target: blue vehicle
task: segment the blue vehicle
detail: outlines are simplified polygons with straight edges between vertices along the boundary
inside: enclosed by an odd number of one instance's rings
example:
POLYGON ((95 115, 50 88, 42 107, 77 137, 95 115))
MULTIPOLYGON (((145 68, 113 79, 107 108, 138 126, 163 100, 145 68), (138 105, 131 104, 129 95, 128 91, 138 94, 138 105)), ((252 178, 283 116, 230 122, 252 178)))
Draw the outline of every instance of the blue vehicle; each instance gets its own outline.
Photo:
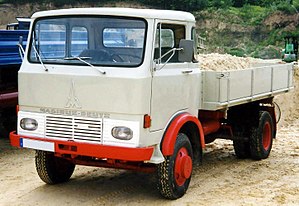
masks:
POLYGON ((22 61, 21 57, 19 53, 19 48, 18 43, 19 45, 20 38, 24 40, 24 45, 22 46, 26 47, 26 42, 28 35, 30 23, 30 19, 28 18, 17 18, 18 22, 19 23, 14 23, 8 24, 6 30, 0 30, 0 68, 5 67, 9 65, 13 65, 20 66, 20 65, 22 61))
POLYGON ((0 137, 7 136, 9 132, 15 129, 16 115, 15 109, 18 101, 18 81, 17 77, 18 71, 22 62, 22 58, 20 55, 19 47, 19 43, 22 42, 23 49, 25 49, 29 30, 30 22, 30 18, 17 18, 17 23, 8 24, 6 30, 0 30, 0 137))

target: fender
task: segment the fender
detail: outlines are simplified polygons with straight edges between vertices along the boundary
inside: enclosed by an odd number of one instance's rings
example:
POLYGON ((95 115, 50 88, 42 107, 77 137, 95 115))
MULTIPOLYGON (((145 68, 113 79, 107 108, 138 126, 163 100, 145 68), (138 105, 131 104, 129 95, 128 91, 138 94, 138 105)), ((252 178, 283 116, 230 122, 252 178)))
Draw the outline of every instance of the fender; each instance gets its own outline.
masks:
POLYGON ((168 156, 173 154, 174 150, 174 146, 176 141, 176 138, 179 132, 179 131, 184 124, 188 122, 192 122, 196 124, 199 132, 200 136, 201 147, 204 148, 205 147, 204 134, 202 126, 199 120, 194 116, 188 113, 183 113, 176 116, 172 119, 165 132, 163 137, 161 147, 162 145, 162 152, 164 156, 168 156))

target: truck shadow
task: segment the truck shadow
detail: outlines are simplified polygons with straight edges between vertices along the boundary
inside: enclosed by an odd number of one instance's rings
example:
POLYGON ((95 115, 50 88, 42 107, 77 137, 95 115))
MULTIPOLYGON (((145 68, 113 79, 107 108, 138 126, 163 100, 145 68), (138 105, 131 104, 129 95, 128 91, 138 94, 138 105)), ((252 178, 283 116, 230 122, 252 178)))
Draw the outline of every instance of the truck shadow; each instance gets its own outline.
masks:
POLYGON ((94 168, 81 168, 79 167, 69 182, 63 184, 53 185, 42 185, 34 190, 31 194, 25 196, 29 199, 44 196, 46 195, 48 199, 50 195, 54 200, 54 205, 67 205, 67 203, 85 205, 102 205, 128 204, 135 201, 137 196, 138 199, 157 200, 161 199, 160 196, 156 190, 155 183, 155 178, 153 174, 147 174, 128 171, 110 169, 94 168))
MULTIPOLYGON (((22 197, 24 202, 34 199, 40 203, 47 199, 51 198, 51 202, 55 205, 57 204, 64 205, 76 203, 82 205, 92 205, 123 204, 125 205, 134 202, 139 201, 145 204, 154 202, 154 203, 160 204, 168 202, 160 196, 156 189, 156 178, 154 174, 150 174, 140 173, 122 170, 98 168, 78 166, 77 167, 70 181, 64 184, 52 185, 47 185, 41 182, 40 186, 22 197)), ((217 176, 224 181, 228 171, 232 168, 235 170, 242 169, 242 165, 244 166, 252 160, 240 160, 236 158, 233 152, 232 145, 225 145, 208 146, 204 153, 204 160, 201 166, 194 166, 190 187, 187 193, 194 187, 201 186, 200 184, 209 184, 208 180, 210 176, 217 176)))
MULTIPOLYGON (((3 161, 7 158, 19 158, 18 162, 21 164, 31 164, 27 166, 20 166, 26 168, 26 171, 20 171, 25 174, 19 178, 23 189, 19 191, 17 197, 18 202, 28 203, 28 205, 34 205, 38 202, 41 205, 69 205, 73 204, 86 205, 119 205, 117 204, 127 205, 133 202, 137 204, 169 204, 170 202, 161 197, 156 188, 156 179, 155 174, 147 174, 124 170, 110 169, 81 166, 77 166, 75 171, 69 182, 63 184, 53 185, 45 185, 39 178, 34 168, 34 152, 31 150, 20 150, 10 147, 8 139, 0 140, 1 144, 3 161), (37 185, 32 187, 30 184, 37 185), (26 178, 27 175, 32 177, 26 178), (29 188, 25 191, 24 188, 29 188)), ((217 142, 209 144, 204 151, 202 164, 193 168, 192 180, 184 199, 198 193, 206 193, 208 194, 222 185, 232 184, 232 179, 242 177, 246 178, 250 177, 250 169, 255 169, 262 165, 259 161, 245 160, 237 159, 234 153, 232 143, 230 142, 217 142)), ((238 184, 244 184, 240 178, 238 184)), ((182 201, 177 199, 178 203, 182 201)))

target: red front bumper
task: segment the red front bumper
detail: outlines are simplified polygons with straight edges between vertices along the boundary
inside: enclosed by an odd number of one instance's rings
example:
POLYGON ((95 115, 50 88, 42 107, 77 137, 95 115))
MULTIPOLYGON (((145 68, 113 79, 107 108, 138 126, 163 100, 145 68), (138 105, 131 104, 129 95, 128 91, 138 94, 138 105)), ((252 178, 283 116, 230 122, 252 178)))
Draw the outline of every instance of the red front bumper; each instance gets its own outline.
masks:
MULTIPOLYGON (((101 158, 114 159, 128 161, 149 161, 153 153, 154 147, 134 148, 120 147, 103 145, 86 143, 69 141, 65 141, 48 139, 32 137, 24 136, 17 135, 16 132, 10 132, 10 141, 12 146, 18 147, 22 147, 21 143, 24 139, 42 142, 53 143, 54 145, 54 152, 60 154, 66 154, 82 156, 86 156, 98 158, 103 159, 101 158)), ((31 148, 34 149, 39 149, 37 148, 31 148)))

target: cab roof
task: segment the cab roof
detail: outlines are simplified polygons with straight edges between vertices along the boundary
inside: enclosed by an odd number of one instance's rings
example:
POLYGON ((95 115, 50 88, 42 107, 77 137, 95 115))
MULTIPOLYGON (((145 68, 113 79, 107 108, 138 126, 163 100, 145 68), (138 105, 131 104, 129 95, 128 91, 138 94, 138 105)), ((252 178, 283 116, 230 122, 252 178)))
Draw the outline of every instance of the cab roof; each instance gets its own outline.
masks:
POLYGON ((136 17, 148 19, 156 19, 173 20, 180 21, 195 22, 195 18, 192 14, 188 12, 168 10, 145 9, 123 8, 111 8, 106 7, 102 8, 77 8, 67 9, 53 10, 38 12, 32 15, 32 19, 34 19, 42 17, 51 17, 69 15, 98 15, 115 16, 136 17))

